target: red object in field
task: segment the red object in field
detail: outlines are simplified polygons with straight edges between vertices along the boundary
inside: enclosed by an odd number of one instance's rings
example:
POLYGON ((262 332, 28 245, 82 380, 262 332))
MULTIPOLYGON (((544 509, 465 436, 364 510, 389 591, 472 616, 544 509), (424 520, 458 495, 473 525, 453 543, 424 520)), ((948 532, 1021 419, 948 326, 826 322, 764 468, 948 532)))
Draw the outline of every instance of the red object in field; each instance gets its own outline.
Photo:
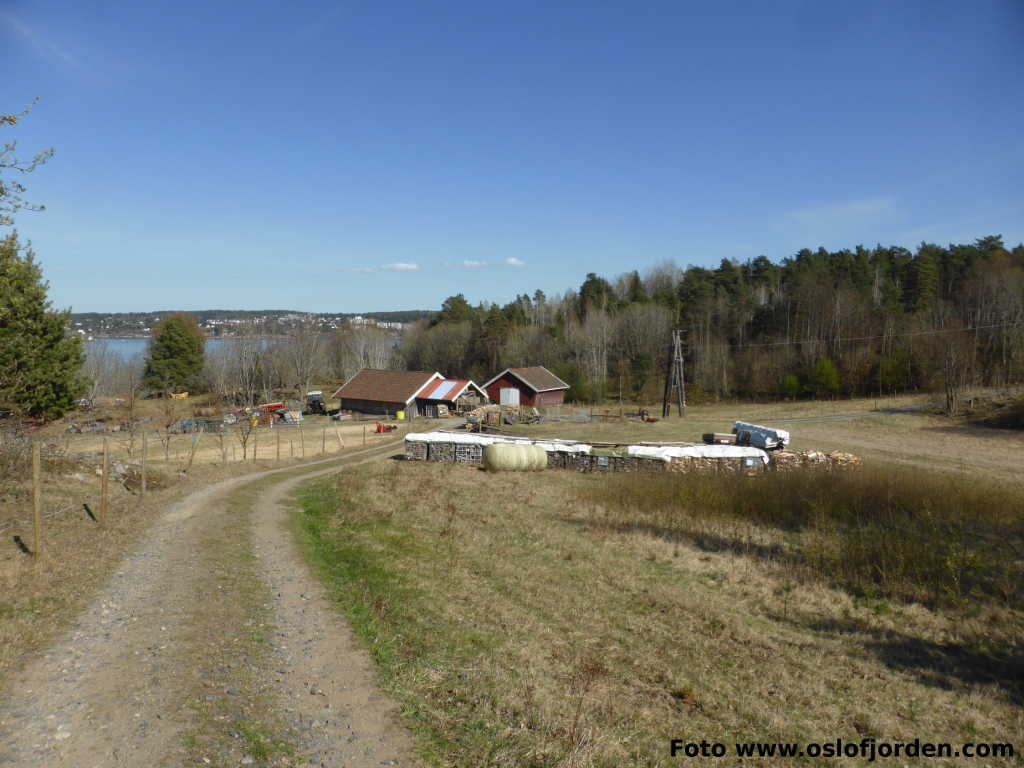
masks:
POLYGON ((659 418, 653 417, 647 417, 646 420, 647 423, 655 423, 659 421, 659 418))
POLYGON ((378 433, 385 433, 390 432, 396 429, 396 425, 385 424, 381 423, 376 423, 375 430, 378 433))
POLYGON ((258 405, 257 408, 264 411, 268 412, 272 412, 281 411, 286 409, 286 404, 283 402, 274 402, 272 403, 267 403, 258 405))

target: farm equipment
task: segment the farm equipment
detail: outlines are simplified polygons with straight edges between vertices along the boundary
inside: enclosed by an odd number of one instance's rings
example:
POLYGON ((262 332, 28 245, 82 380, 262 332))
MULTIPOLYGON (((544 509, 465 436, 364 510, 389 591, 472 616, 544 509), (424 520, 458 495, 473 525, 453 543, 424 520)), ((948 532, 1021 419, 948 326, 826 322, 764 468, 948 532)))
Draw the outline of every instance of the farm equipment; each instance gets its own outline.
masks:
POLYGON ((752 424, 740 421, 736 421, 733 428, 732 433, 736 435, 736 444, 753 446, 767 450, 777 450, 784 449, 790 443, 790 436, 788 431, 780 429, 775 429, 759 425, 752 424))
POLYGON ((306 393, 306 412, 310 414, 319 414, 326 415, 327 411, 323 392, 318 390, 312 391, 306 393))

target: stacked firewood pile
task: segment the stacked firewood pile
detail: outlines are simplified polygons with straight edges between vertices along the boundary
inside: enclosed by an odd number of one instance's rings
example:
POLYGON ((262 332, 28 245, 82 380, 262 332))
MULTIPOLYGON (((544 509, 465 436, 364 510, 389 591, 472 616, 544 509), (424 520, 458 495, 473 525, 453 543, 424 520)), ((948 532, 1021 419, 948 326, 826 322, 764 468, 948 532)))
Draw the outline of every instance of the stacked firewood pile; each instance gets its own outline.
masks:
POLYGON ((849 453, 838 451, 827 453, 813 450, 795 451, 782 450, 771 452, 772 468, 783 471, 798 469, 814 469, 839 470, 856 467, 861 464, 861 459, 849 453))

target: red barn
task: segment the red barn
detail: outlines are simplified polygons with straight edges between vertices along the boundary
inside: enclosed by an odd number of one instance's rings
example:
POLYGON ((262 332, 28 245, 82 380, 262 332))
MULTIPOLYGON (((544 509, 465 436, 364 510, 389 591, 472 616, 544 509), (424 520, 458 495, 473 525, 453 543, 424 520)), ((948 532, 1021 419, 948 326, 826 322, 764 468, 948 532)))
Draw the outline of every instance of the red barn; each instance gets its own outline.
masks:
POLYGON ((503 402, 501 395, 503 390, 518 390, 518 404, 532 406, 545 406, 563 404, 564 395, 570 386, 542 366, 521 368, 507 368, 482 386, 492 402, 504 404, 513 404, 507 395, 503 402))
POLYGON ((415 396, 419 412, 429 418, 438 417, 437 405, 444 405, 453 413, 461 413, 477 407, 487 402, 487 396, 483 389, 470 380, 436 379, 415 396))

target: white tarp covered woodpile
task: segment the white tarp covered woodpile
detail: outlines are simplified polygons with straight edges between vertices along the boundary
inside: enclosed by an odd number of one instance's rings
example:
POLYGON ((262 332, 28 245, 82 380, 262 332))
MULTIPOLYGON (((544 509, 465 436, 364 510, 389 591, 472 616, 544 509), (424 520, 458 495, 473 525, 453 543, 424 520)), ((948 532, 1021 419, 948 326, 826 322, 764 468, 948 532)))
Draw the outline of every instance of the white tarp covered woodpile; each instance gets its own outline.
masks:
MULTIPOLYGON (((717 445, 698 444, 685 446, 666 446, 632 445, 624 447, 628 456, 658 460, 669 463, 676 459, 709 459, 754 458, 766 466, 769 461, 767 454, 761 449, 749 446, 717 445)), ((449 432, 409 433, 405 439, 407 443, 448 443, 458 445, 476 445, 485 446, 504 443, 513 444, 535 445, 546 451, 573 454, 590 454, 594 447, 585 443, 552 439, 540 440, 471 433, 460 434, 449 432)))
POLYGON ((406 442, 433 443, 450 443, 458 445, 477 445, 486 446, 500 443, 537 445, 550 452, 584 453, 589 454, 592 448, 589 444, 555 440, 532 440, 528 438, 517 438, 493 435, 469 433, 461 434, 446 432, 432 432, 428 433, 411 433, 405 436, 406 442))
POLYGON ((706 444, 689 446, 657 446, 635 445, 628 446, 629 455, 634 456, 659 459, 667 463, 675 459, 695 458, 710 459, 741 458, 755 458, 765 465, 769 463, 768 455, 759 448, 749 446, 719 445, 706 444))
POLYGON ((776 429, 740 421, 736 421, 732 432, 737 435, 737 442, 743 444, 767 450, 771 450, 787 446, 791 440, 788 430, 776 429))

